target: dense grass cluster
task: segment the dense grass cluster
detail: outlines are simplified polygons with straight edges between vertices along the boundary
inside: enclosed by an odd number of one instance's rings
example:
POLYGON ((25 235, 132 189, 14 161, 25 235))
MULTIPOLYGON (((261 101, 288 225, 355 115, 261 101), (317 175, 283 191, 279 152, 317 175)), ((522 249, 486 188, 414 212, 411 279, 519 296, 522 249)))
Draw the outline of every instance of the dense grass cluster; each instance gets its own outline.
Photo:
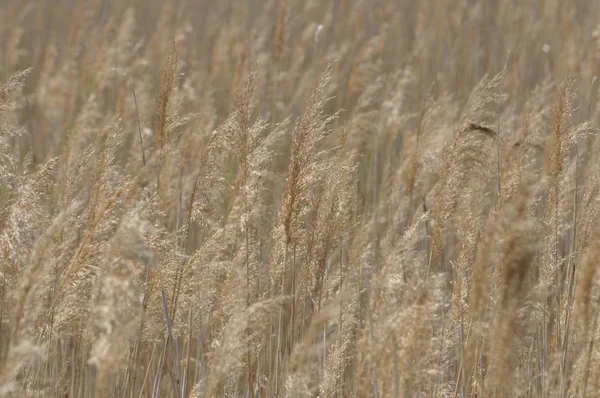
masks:
POLYGON ((382 397, 595 396, 600 389, 600 141, 597 128, 600 123, 600 2, 593 0, 307 0, 0 0, 0 397, 382 397))

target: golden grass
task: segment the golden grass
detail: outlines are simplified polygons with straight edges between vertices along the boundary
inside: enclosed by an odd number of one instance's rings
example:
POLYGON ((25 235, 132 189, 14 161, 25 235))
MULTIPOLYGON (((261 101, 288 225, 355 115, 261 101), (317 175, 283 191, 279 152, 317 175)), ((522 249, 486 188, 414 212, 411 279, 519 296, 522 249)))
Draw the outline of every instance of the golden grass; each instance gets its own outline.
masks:
POLYGON ((595 396, 600 388, 599 307, 600 162, 598 75, 600 64, 600 3, 590 0, 475 1, 357 0, 141 1, 0 0, 0 397, 380 397, 595 396))

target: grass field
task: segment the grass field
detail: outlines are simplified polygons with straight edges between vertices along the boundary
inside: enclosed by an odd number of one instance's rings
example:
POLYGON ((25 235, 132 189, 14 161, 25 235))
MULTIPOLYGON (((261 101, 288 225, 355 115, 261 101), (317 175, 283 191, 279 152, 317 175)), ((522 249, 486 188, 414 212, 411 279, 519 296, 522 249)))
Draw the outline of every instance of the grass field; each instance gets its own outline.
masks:
POLYGON ((597 396, 600 386, 600 149, 600 2, 593 0, 170 0, 0 0, 0 397, 566 397, 597 396))

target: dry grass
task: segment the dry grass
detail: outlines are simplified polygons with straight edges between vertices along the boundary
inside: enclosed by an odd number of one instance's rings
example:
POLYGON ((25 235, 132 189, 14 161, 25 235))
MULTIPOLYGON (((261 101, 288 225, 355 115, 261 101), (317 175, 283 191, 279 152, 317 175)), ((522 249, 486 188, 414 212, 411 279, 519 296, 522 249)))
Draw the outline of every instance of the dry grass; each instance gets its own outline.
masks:
POLYGON ((0 2, 0 397, 378 397, 596 396, 600 386, 599 302, 600 210, 599 124, 600 2, 589 0, 478 1, 388 0, 274 1, 42 0, 0 2))

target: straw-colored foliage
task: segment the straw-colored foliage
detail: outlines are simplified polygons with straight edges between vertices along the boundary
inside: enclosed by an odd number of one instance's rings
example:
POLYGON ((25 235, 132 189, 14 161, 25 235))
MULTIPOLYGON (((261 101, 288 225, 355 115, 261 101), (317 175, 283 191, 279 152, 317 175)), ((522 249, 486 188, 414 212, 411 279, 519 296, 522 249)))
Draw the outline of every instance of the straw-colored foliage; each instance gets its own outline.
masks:
POLYGON ((600 388, 600 138, 600 83, 600 2, 593 0, 355 0, 176 0, 0 0, 0 397, 557 397, 596 396, 600 388))

